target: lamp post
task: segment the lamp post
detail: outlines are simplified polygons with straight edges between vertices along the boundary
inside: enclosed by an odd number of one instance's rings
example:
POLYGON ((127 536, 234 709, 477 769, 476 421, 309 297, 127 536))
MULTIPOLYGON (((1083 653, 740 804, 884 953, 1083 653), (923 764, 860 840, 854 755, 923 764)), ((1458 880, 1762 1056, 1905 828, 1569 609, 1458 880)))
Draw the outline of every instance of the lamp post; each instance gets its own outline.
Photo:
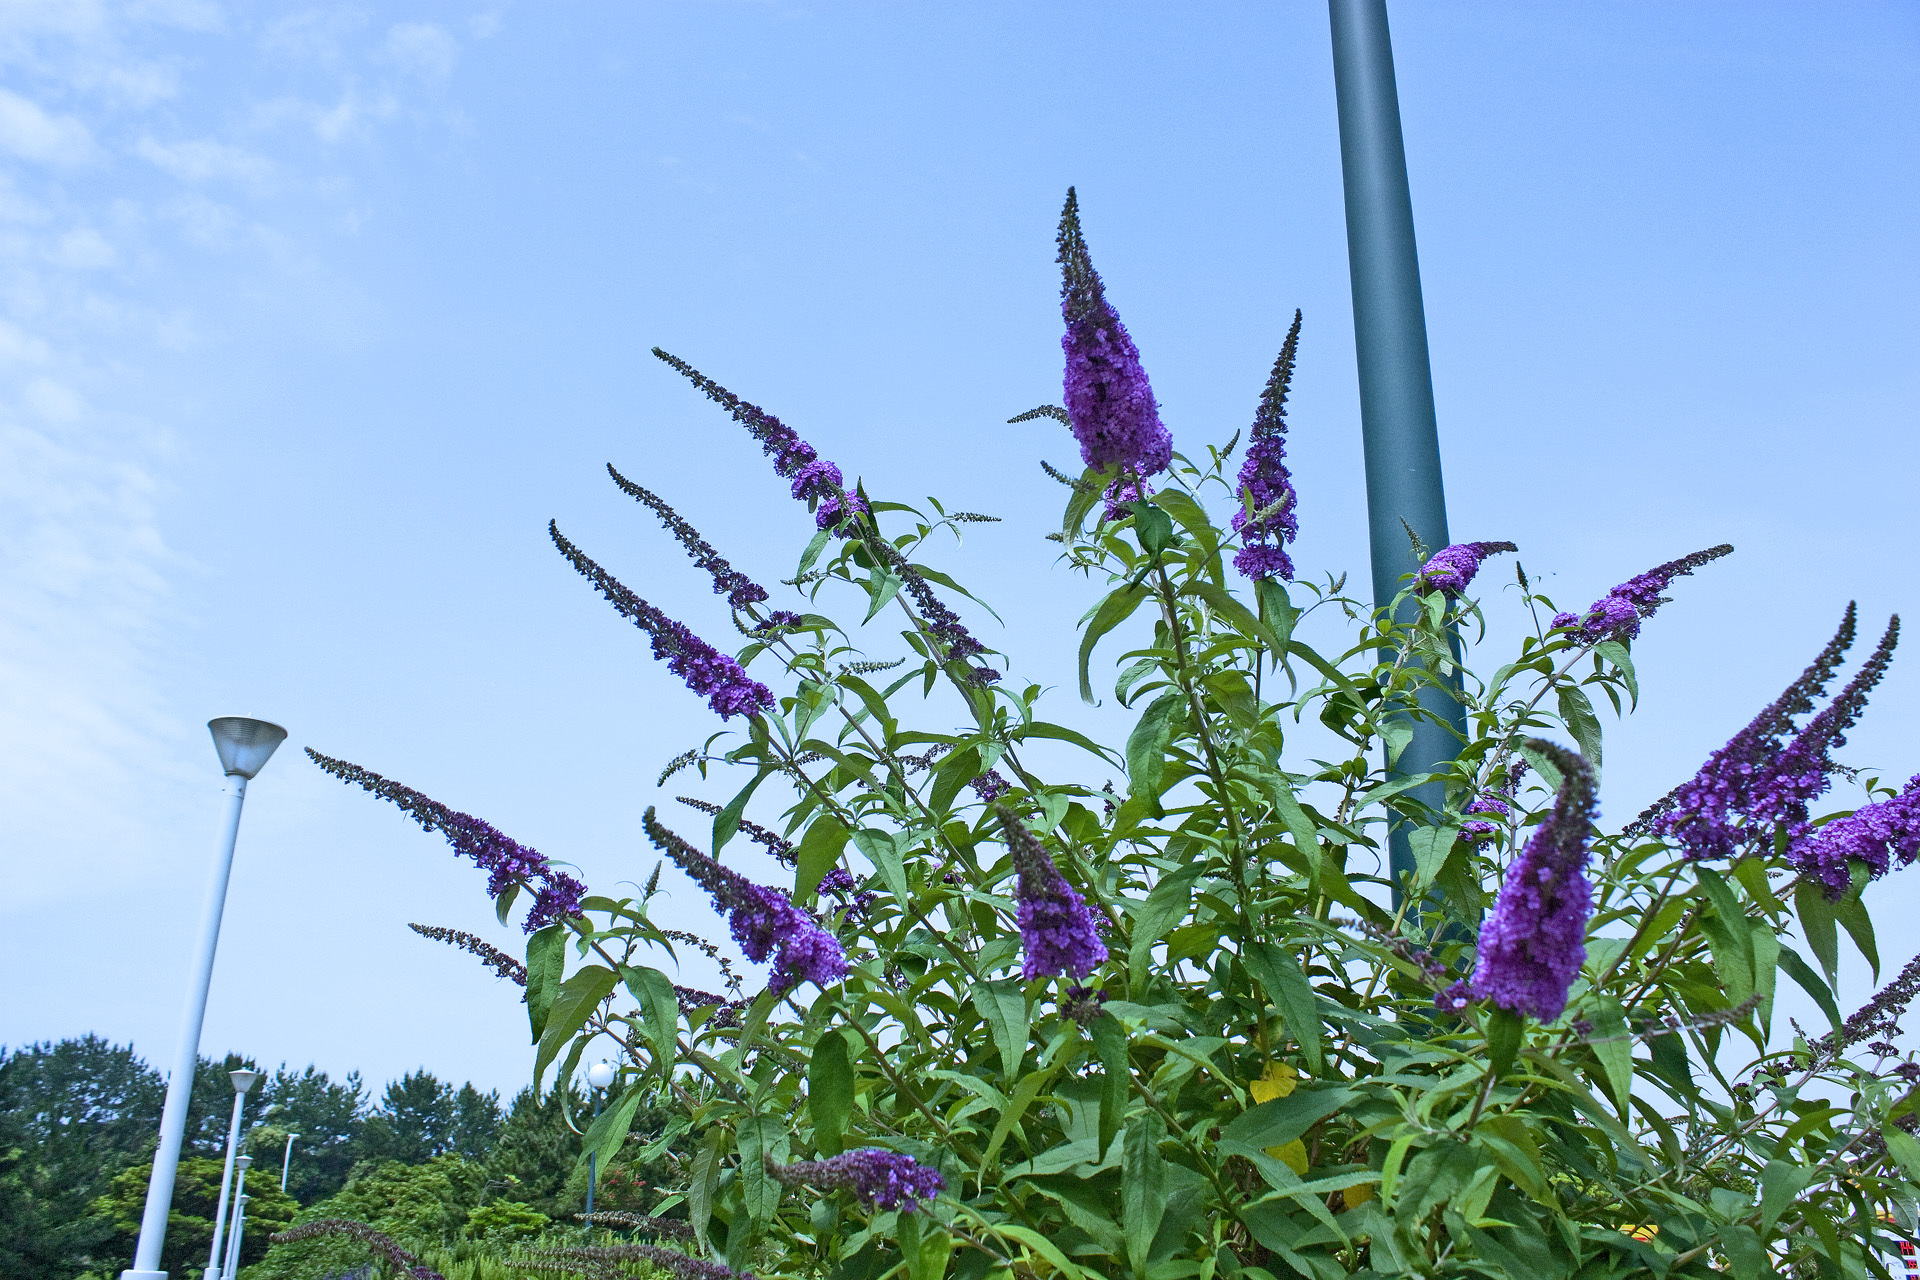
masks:
POLYGON ((259 1073, 246 1070, 237 1070, 228 1073, 235 1092, 211 1247, 207 1275, 216 1275, 221 1262, 223 1231, 229 1205, 229 1195, 236 1163, 240 1127, 245 1097, 258 1079, 259 1073))
MULTIPOLYGON (((232 1228, 229 1235, 222 1280, 235 1280, 243 1240, 245 1213, 250 1197, 243 1193, 236 1195, 232 1228)), ((240 1186, 244 1187, 245 1169, 243 1164, 240 1186)), ((242 1157, 250 1164, 250 1157, 242 1157)))
POLYGON ((160 1264, 189 1106, 213 965, 247 783, 264 765, 287 735, 281 726, 245 717, 221 717, 208 723, 226 777, 229 802, 222 838, 209 891, 189 989, 179 1048, 168 1085, 133 1267, 122 1273, 123 1280, 166 1280, 160 1264))
MULTIPOLYGON (((1417 569, 1406 530, 1434 551, 1449 543, 1435 408, 1410 194, 1385 0, 1329 0, 1362 420, 1374 601, 1381 605, 1395 597, 1404 575, 1417 569)), ((1441 722, 1415 721, 1412 738, 1391 769, 1395 776, 1427 773, 1454 759, 1465 730, 1464 707, 1444 689, 1429 687, 1420 692, 1421 706, 1441 722)), ((1415 869, 1406 831, 1390 832, 1389 865, 1395 884, 1415 869)), ((1412 793, 1431 804, 1440 804, 1439 788, 1429 785, 1412 793)), ((1417 605, 1409 602, 1398 620, 1410 623, 1417 605)))
POLYGON ((281 1192, 286 1193, 291 1152, 293 1141, 302 1135, 296 1133, 289 1133, 286 1144, 285 1153, 283 1160, 283 1171, 280 1186, 281 1192))
MULTIPOLYGON (((604 1090, 611 1085, 617 1074, 617 1068, 609 1061, 602 1059, 589 1067, 586 1076, 594 1095, 594 1114, 596 1121, 600 1113, 604 1090)), ((585 1212, 590 1216, 593 1212, 596 1177, 596 1152, 589 1151, 588 1155, 589 1175, 585 1212)))

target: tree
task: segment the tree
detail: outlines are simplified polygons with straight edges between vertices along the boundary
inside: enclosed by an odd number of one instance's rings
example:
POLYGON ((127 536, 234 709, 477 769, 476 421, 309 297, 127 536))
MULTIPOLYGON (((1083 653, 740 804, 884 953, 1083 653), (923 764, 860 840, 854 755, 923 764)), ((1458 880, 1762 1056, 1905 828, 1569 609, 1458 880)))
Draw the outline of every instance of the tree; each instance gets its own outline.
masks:
MULTIPOLYGON (((179 1280, 199 1276, 206 1268, 224 1168, 224 1160, 195 1156, 182 1158, 177 1171, 173 1201, 160 1266, 179 1280)), ((100 1246, 92 1270, 112 1275, 131 1265, 144 1210, 151 1165, 126 1168, 111 1181, 105 1194, 92 1206, 95 1214, 106 1222, 109 1232, 100 1246)), ((248 1177, 246 1216, 240 1259, 247 1266, 267 1256, 270 1235, 291 1225, 300 1206, 278 1189, 277 1170, 271 1177, 263 1167, 261 1177, 248 1177)))
POLYGON ((288 1190, 302 1205, 309 1205, 338 1191, 344 1185, 356 1159, 356 1140, 363 1121, 364 1089, 358 1072, 349 1073, 344 1083, 333 1083, 327 1074, 310 1065, 298 1074, 282 1066, 263 1086, 267 1124, 256 1131, 250 1149, 259 1158, 283 1158, 287 1133, 299 1133, 289 1166, 288 1190))
POLYGON ((551 1218, 563 1218, 583 1208, 584 1194, 569 1194, 568 1183, 582 1152, 581 1137, 568 1123, 567 1115, 580 1116, 586 1099, 576 1088, 552 1091, 543 1099, 531 1088, 523 1089, 515 1098, 486 1168, 505 1198, 528 1205, 551 1218))

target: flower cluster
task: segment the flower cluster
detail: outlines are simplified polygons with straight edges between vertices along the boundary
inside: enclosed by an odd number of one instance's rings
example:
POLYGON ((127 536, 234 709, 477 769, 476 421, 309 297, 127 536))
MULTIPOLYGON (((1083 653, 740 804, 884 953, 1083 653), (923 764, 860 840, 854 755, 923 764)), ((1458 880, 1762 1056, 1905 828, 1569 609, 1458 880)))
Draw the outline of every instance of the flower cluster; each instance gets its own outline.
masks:
POLYGON ((527 980, 527 970, 522 962, 471 933, 444 927, 410 923, 408 928, 424 937, 444 942, 479 958, 500 977, 507 978, 523 988, 527 980))
POLYGON ((843 868, 837 867, 831 869, 823 876, 818 887, 821 893, 831 894, 838 899, 850 918, 863 918, 878 898, 878 893, 860 890, 860 883, 852 873, 843 868))
POLYGON ((1232 528, 1243 537, 1243 546, 1233 559, 1237 570, 1252 581, 1270 577, 1291 579, 1294 567, 1284 545, 1297 537, 1296 494, 1285 460, 1285 406, 1296 355, 1302 317, 1298 309, 1273 368, 1255 416, 1247 451, 1237 480, 1243 507, 1232 516, 1232 528))
POLYGON ((757 1280, 753 1272, 733 1270, 721 1264, 664 1247, 630 1243, 616 1246, 570 1247, 529 1251, 528 1258, 510 1260, 509 1265, 538 1270, 561 1270, 590 1277, 594 1280, 616 1280, 629 1274, 624 1264, 643 1260, 679 1280, 757 1280))
POLYGON ((994 810, 1001 823, 1018 878, 1016 887, 1017 917, 1024 950, 1023 978, 1029 981, 1058 974, 1084 978, 1109 956, 1083 898, 1061 875, 1041 842, 1006 806, 996 805, 994 810))
POLYGON ((776 474, 792 482, 792 495, 814 505, 817 528, 834 530, 844 537, 853 532, 855 522, 847 517, 868 517, 871 513, 860 494, 844 491, 842 474, 835 464, 819 459, 817 451, 780 420, 739 397, 678 358, 657 347, 652 353, 683 375, 747 429, 774 461, 776 474))
POLYGON ((984 802, 990 803, 1007 793, 1010 788, 1006 780, 995 770, 991 770, 972 779, 969 785, 979 799, 984 802))
POLYGON ((1435 553, 1419 571, 1415 589, 1423 595, 1438 591, 1448 596, 1458 596, 1466 591, 1485 559, 1493 554, 1518 551, 1515 543, 1504 541, 1485 541, 1450 545, 1435 553))
POLYGON ((734 609, 743 610, 768 598, 768 592, 732 566, 700 535, 696 529, 661 498, 624 476, 609 463, 607 470, 618 487, 652 510, 671 534, 681 543, 695 563, 712 577, 716 594, 724 594, 734 609))
POLYGON ((1755 787, 1747 811, 1760 822, 1798 826, 1809 820, 1808 803, 1828 789, 1834 766, 1830 753, 1833 748, 1846 745, 1845 733, 1863 714, 1869 694, 1886 672, 1898 639, 1899 618, 1894 616, 1873 653, 1831 703, 1814 716, 1769 766, 1755 787))
POLYGON ((683 1009, 697 1010, 710 1008, 714 1010, 711 1023, 714 1027, 723 1028, 738 1025, 738 1015, 747 1007, 744 1003, 708 992, 677 985, 673 986, 677 1004, 683 1009))
MULTIPOLYGON (((921 571, 884 538, 871 539, 869 545, 901 580, 904 588, 918 610, 926 631, 938 647, 937 659, 944 663, 970 663, 971 659, 987 652, 986 647, 970 633, 958 617, 932 590, 921 571)), ((1001 672, 984 665, 970 666, 967 679, 975 685, 992 684, 1001 678, 1001 672)))
POLYGON ((387 1236, 366 1223, 344 1219, 328 1218, 305 1223, 269 1237, 274 1244, 287 1244, 326 1235, 341 1235, 358 1241, 378 1256, 386 1260, 394 1271, 404 1273, 416 1280, 443 1280, 440 1274, 420 1264, 419 1259, 387 1236))
POLYGON ((1092 265, 1079 220, 1076 192, 1069 188, 1058 232, 1059 261, 1063 272, 1062 294, 1065 408, 1085 463, 1094 469, 1115 469, 1141 478, 1165 471, 1171 460, 1171 436, 1160 420, 1158 407, 1135 344, 1105 296, 1103 283, 1092 265))
POLYGON ((761 963, 774 956, 770 988, 778 994, 805 980, 824 986, 845 976, 849 968, 841 944, 780 891, 755 884, 696 849, 657 822, 655 810, 649 806, 643 817, 643 827, 653 843, 713 897, 716 909, 727 913, 731 933, 749 959, 761 963))
POLYGON ((885 1211, 896 1210, 912 1212, 920 1202, 934 1198, 946 1187, 943 1176, 937 1171, 901 1153, 866 1147, 826 1159, 781 1165, 767 1160, 767 1173, 785 1185, 850 1191, 869 1206, 885 1211))
MULTIPOLYGON (((1467 814, 1483 814, 1505 819, 1511 816, 1511 803, 1527 767, 1525 760, 1515 760, 1508 765, 1505 783, 1474 798, 1463 811, 1467 814)), ((1489 820, 1482 819, 1465 821, 1460 828, 1460 837, 1474 844, 1483 843, 1496 835, 1501 825, 1489 820)))
POLYGON ((1123 475, 1109 484, 1103 494, 1103 519, 1110 522, 1122 520, 1134 514, 1133 504, 1150 496, 1154 491, 1151 485, 1136 476, 1123 475))
MULTIPOLYGON (((738 831, 764 847, 771 856, 787 867, 794 867, 798 860, 793 844, 767 828, 743 817, 738 823, 738 831)), ((684 796, 677 796, 678 802, 710 815, 718 815, 721 811, 721 806, 700 799, 684 796)))
POLYGON ((617 581, 557 531, 557 523, 550 522, 550 536, 562 553, 612 606, 650 636, 654 658, 668 660, 669 669, 682 678, 693 692, 707 698, 709 706, 724 719, 739 714, 751 716, 771 708, 776 701, 766 686, 748 677, 736 659, 722 653, 617 581))
POLYGON ((1559 613, 1552 620, 1552 627, 1578 627, 1578 637, 1589 644, 1610 640, 1625 642, 1637 637, 1643 619, 1651 616, 1666 599, 1664 593, 1674 578, 1691 574, 1696 569, 1733 551, 1731 544, 1721 544, 1662 564, 1619 585, 1588 608, 1583 614, 1559 613))
POLYGON ((1896 862, 1905 866, 1920 856, 1920 776, 1916 776, 1894 797, 1865 806, 1848 815, 1830 821, 1799 841, 1791 850, 1788 858, 1801 875, 1821 883, 1830 897, 1838 898, 1852 887, 1852 863, 1864 863, 1872 879, 1884 875, 1896 862))
POLYGON ((523 925, 527 934, 554 922, 578 916, 586 885, 554 869, 543 855, 516 842, 481 819, 454 810, 414 790, 354 764, 328 757, 307 747, 306 754, 325 771, 393 803, 428 832, 441 832, 453 848, 489 874, 488 894, 496 900, 519 886, 534 889, 534 903, 523 925))
POLYGON ((1592 907, 1592 889, 1584 871, 1597 807, 1596 782, 1591 765, 1579 754, 1542 739, 1531 739, 1527 745, 1553 762, 1563 776, 1552 811, 1507 871, 1494 910, 1481 929, 1475 970, 1468 986, 1472 996, 1524 1016, 1550 1023, 1564 1010, 1568 992, 1585 958, 1584 936, 1592 907))

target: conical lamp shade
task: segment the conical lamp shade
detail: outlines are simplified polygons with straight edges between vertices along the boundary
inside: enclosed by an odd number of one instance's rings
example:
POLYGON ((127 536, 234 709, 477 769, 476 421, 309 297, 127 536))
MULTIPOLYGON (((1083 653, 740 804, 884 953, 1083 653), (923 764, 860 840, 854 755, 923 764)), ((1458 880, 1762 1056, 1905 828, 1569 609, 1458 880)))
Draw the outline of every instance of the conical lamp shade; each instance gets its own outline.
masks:
POLYGON ((286 729, 272 723, 245 717, 221 717, 210 721, 208 726, 225 773, 251 779, 260 771, 287 735, 286 729))

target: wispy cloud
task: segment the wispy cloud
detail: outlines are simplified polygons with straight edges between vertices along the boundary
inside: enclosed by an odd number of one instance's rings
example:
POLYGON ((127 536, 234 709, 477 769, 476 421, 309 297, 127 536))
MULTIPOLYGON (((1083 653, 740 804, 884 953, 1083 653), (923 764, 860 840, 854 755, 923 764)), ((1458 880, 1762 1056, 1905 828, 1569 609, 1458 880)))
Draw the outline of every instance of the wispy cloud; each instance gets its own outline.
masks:
POLYGON ((9 90, 0 87, 0 147, 16 156, 35 162, 65 166, 84 164, 95 156, 97 149, 90 131, 78 119, 50 114, 36 103, 9 90))

